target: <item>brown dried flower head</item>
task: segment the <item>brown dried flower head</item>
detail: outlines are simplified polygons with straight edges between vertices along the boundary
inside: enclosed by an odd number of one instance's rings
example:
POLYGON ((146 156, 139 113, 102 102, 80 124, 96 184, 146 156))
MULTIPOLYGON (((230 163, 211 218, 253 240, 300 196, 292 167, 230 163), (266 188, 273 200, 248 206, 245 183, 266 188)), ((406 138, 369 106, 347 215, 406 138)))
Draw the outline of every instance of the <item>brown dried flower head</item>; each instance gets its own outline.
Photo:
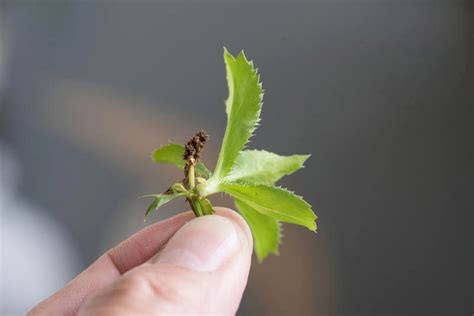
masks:
POLYGON ((209 136, 204 130, 200 130, 186 143, 185 148, 184 156, 183 157, 186 162, 187 166, 194 165, 198 162, 201 157, 203 148, 204 148, 205 144, 209 138, 209 136))

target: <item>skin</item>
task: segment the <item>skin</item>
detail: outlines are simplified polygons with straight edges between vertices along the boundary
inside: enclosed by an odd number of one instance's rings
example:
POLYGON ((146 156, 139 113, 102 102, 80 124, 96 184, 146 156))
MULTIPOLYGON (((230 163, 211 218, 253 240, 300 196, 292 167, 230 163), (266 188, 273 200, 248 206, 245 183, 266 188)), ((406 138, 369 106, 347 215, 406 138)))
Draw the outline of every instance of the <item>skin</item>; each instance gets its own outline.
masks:
POLYGON ((236 212, 223 208, 216 208, 216 214, 197 218, 190 212, 183 213, 161 222, 153 224, 133 235, 105 253, 62 289, 33 308, 27 315, 130 315, 145 314, 150 315, 202 313, 235 314, 240 303, 247 281, 251 262, 252 244, 252 236, 246 223, 236 212))

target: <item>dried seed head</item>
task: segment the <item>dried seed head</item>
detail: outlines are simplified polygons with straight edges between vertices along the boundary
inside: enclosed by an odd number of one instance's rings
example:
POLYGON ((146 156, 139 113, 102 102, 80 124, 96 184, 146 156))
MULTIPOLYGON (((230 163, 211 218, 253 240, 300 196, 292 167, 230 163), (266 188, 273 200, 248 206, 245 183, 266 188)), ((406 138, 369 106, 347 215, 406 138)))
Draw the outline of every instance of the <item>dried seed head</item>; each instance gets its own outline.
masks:
POLYGON ((195 165, 201 157, 203 148, 204 148, 205 144, 209 138, 209 136, 204 130, 200 130, 186 143, 185 148, 184 157, 183 157, 186 161, 186 165, 195 165))

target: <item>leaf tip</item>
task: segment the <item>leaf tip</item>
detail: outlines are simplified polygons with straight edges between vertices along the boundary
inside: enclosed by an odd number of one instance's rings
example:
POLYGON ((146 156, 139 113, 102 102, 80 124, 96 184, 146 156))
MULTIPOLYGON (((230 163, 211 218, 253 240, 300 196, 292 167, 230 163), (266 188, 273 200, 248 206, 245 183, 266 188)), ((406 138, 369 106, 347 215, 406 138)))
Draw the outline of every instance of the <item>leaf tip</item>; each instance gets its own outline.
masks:
POLYGON ((229 52, 225 46, 223 48, 224 52, 223 54, 225 63, 229 63, 229 61, 235 61, 235 59, 233 55, 229 52))
POLYGON ((314 221, 311 222, 311 225, 308 225, 307 228, 311 231, 315 233, 317 233, 317 218, 318 218, 314 212, 312 212, 314 216, 314 221))

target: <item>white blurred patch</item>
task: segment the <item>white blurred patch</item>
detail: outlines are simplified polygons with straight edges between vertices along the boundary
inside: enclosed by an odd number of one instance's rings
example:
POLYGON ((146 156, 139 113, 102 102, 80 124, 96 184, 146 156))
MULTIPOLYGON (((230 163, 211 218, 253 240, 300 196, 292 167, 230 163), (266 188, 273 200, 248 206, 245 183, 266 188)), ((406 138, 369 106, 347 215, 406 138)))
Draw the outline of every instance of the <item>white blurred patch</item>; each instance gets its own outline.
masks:
POLYGON ((81 266, 76 248, 67 232, 56 222, 39 209, 25 201, 17 195, 15 190, 18 179, 18 166, 5 149, 0 146, 0 242, 1 246, 0 255, 0 315, 23 315, 33 306, 65 285, 77 273, 81 266))

